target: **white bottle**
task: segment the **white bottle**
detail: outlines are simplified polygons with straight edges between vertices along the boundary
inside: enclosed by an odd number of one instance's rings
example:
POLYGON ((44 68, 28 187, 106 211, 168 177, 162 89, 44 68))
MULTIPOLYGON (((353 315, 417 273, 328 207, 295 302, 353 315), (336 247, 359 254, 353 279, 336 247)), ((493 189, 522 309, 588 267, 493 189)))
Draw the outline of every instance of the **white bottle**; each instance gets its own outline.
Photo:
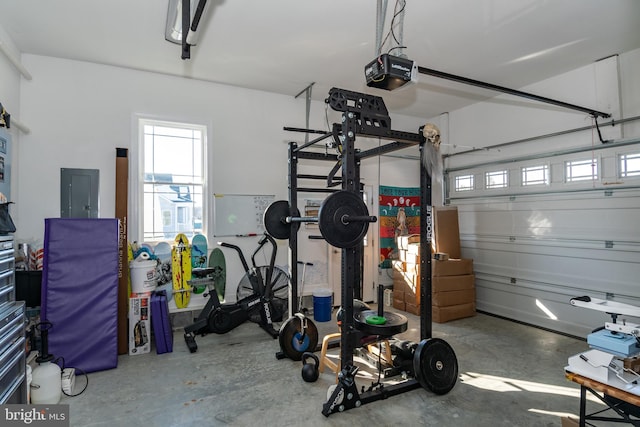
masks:
POLYGON ((56 404, 60 401, 62 392, 61 375, 61 368, 56 364, 48 361, 38 365, 33 371, 32 375, 31 390, 31 403, 36 404, 56 404))

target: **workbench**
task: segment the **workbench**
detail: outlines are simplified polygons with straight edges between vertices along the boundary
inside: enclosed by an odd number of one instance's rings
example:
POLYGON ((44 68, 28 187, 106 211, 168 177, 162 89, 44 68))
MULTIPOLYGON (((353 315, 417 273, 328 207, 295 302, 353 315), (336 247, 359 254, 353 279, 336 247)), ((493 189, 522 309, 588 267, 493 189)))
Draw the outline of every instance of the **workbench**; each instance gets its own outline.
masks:
POLYGON ((565 370, 565 375, 567 379, 580 385, 580 413, 579 426, 584 427, 586 424, 586 420, 616 423, 628 423, 634 426, 640 426, 640 396, 577 374, 565 370), (587 391, 594 395, 607 406, 607 408, 587 415, 586 410, 587 391), (619 416, 614 418, 600 415, 610 409, 612 410, 619 416))

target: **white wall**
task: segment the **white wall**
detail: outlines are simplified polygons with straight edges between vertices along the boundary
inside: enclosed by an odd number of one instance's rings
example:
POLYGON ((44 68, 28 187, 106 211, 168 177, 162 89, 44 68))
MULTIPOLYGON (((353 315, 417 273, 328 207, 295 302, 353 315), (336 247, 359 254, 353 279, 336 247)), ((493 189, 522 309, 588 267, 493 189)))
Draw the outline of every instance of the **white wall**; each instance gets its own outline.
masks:
MULTIPOLYGON (((22 78, 20 73, 17 69, 6 56, 0 53, 0 102, 11 115, 12 120, 17 119, 26 125, 20 117, 20 83, 22 78)), ((16 188, 17 184, 17 161, 20 151, 20 138, 21 134, 16 126, 13 124, 9 131, 12 140, 11 179, 11 201, 18 203, 19 199, 16 188)), ((13 57, 19 60, 20 56, 19 52, 12 41, 3 29, 0 26, 0 43, 2 43, 5 49, 13 54, 13 57)), ((16 205, 11 205, 10 212, 13 219, 16 215, 16 205)))
MULTIPOLYGON (((45 218, 60 216, 60 168, 77 168, 98 169, 100 174, 100 217, 115 216, 115 147, 129 148, 133 158, 136 150, 135 119, 139 114, 161 119, 203 123, 211 127, 209 138, 209 193, 276 194, 277 198, 287 198, 287 159, 284 126, 301 126, 304 122, 304 102, 291 97, 107 66, 24 54, 24 63, 34 77, 32 81, 22 83, 20 117, 31 126, 31 134, 22 136, 18 190, 20 198, 16 216, 18 240, 42 240, 45 218)), ((241 266, 230 253, 228 271, 241 273, 241 266)), ((256 242, 252 239, 240 239, 235 243, 252 251, 256 242)), ((285 247, 283 242, 279 256, 279 263, 286 263, 285 247)), ((228 283, 235 284, 240 278, 230 273, 228 283)), ((135 215, 135 207, 130 206, 130 219, 135 215)))

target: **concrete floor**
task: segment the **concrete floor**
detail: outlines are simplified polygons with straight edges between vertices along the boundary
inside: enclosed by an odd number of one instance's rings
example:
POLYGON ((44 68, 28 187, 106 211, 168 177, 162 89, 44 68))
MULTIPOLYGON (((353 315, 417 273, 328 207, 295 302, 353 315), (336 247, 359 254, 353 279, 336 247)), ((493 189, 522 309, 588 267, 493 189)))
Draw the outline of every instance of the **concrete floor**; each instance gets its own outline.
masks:
MULTIPOLYGON (((453 347, 459 363, 459 381, 450 393, 439 396, 421 388, 326 417, 321 412, 330 385, 334 384, 334 373, 325 371, 316 383, 305 383, 301 377, 301 362, 275 359, 279 345, 254 323, 246 323, 225 335, 209 335, 197 338, 198 352, 190 354, 179 330, 174 333, 174 352, 158 355, 154 350, 146 355, 120 356, 117 369, 89 374, 89 385, 84 393, 74 398, 64 397, 61 403, 70 404, 71 426, 214 426, 221 425, 244 426, 397 426, 560 426, 562 415, 579 413, 579 386, 565 379, 563 370, 569 356, 587 349, 587 342, 479 313, 473 317, 442 324, 433 323, 433 336, 442 338, 453 347)), ((403 312, 409 319, 409 329, 397 338, 419 341, 418 317, 403 312)), ((334 312, 331 322, 316 323, 321 335, 337 331, 334 312)), ((370 385, 371 379, 357 378, 358 387, 370 385)), ((85 378, 79 377, 76 386, 81 386, 85 378)))

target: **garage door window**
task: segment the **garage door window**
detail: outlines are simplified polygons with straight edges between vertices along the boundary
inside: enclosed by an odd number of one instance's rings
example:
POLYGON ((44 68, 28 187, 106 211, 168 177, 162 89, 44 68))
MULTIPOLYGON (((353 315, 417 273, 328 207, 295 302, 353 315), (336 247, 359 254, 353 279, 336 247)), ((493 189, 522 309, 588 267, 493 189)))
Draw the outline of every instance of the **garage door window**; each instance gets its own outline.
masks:
POLYGON ((525 167, 521 168, 522 174, 522 186, 543 185, 549 185, 549 169, 548 165, 540 165, 536 166, 525 167))
POLYGON ((472 175, 466 175, 462 176, 459 176, 455 177, 455 191, 470 191, 474 189, 474 176, 472 175))
POLYGON ((598 177, 598 164, 597 159, 590 159, 586 160, 565 161, 565 174, 566 182, 573 182, 589 180, 596 180, 598 177))
POLYGON ((624 154, 619 156, 620 162, 620 177, 627 177, 640 176, 640 153, 634 153, 632 154, 624 154))
POLYGON ((485 172, 485 185, 487 189, 496 188, 506 188, 508 185, 508 170, 500 170, 502 171, 485 172))

